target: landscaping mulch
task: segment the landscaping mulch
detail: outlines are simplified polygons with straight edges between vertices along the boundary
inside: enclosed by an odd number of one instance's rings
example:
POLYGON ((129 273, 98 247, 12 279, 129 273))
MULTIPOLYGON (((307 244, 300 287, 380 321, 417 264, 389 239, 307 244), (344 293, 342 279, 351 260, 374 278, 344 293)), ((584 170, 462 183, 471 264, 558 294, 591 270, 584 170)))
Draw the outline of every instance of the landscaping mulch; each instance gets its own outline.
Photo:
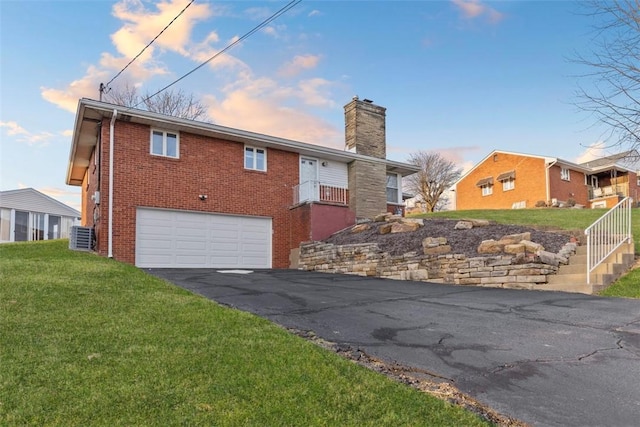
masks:
POLYGON ((381 250, 395 256, 404 254, 411 251, 422 252, 422 240, 427 237, 445 237, 451 248, 451 253, 458 254, 463 254, 468 257, 491 256, 478 254, 477 249, 483 240, 497 240, 506 235, 527 232, 531 232, 531 241, 542 245, 546 251, 558 253, 571 238, 571 234, 564 232, 552 232, 519 225, 508 225, 493 223, 487 226, 477 227, 470 229, 456 230, 455 226, 460 220, 438 219, 424 219, 424 226, 413 232, 409 232, 390 234, 378 234, 378 228, 383 222, 376 223, 372 222, 369 229, 358 233, 352 233, 350 228, 339 232, 326 239, 327 243, 339 245, 377 242, 381 250))

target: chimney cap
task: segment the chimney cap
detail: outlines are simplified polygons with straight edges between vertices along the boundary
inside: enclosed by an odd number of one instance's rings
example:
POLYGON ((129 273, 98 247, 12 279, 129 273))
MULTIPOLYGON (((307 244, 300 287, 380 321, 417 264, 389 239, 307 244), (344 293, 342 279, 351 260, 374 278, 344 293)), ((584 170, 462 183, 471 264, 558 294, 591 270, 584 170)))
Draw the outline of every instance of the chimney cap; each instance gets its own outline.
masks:
POLYGON ((352 100, 359 100, 359 99, 358 95, 356 95, 352 97, 352 100))
POLYGON ((373 103, 373 101, 369 99, 364 98, 366 99, 363 100, 363 102, 368 103, 373 103))

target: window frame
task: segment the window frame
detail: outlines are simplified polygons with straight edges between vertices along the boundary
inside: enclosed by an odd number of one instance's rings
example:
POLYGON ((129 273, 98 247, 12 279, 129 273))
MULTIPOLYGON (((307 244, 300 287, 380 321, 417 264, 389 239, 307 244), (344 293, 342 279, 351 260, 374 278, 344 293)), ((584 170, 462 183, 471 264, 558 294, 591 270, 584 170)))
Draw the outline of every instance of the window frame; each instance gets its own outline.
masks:
POLYGON ((151 128, 150 133, 150 154, 154 156, 170 158, 177 159, 180 157, 180 137, 179 132, 175 131, 171 131, 157 128, 151 128), (168 155, 168 145, 167 143, 168 139, 168 135, 175 135, 176 144, 175 151, 175 156, 168 155), (154 152, 154 137, 155 133, 162 134, 162 153, 158 153, 154 152))
POLYGON ((385 193, 386 203, 393 204, 402 204, 401 183, 401 175, 396 173, 387 172, 385 180, 385 193), (395 176, 395 187, 389 186, 389 177, 395 176), (395 201, 389 199, 389 190, 395 190, 395 201))
POLYGON ((561 167, 560 176, 561 180, 566 181, 570 181, 570 169, 565 167, 561 167))
POLYGON ((493 193, 493 184, 490 184, 488 183, 481 186, 480 186, 482 194, 483 197, 492 195, 493 193))
POLYGON ((513 178, 509 178, 502 181, 503 192, 504 191, 510 191, 515 189, 515 179, 513 178))
POLYGON ((267 172, 267 149, 264 147, 259 147, 255 146, 245 145, 243 151, 243 166, 245 170, 249 170, 261 172, 267 172), (257 154, 259 150, 264 154, 263 166, 263 170, 258 168, 258 158, 257 154), (249 149, 253 153, 252 158, 252 167, 247 167, 247 153, 249 149))

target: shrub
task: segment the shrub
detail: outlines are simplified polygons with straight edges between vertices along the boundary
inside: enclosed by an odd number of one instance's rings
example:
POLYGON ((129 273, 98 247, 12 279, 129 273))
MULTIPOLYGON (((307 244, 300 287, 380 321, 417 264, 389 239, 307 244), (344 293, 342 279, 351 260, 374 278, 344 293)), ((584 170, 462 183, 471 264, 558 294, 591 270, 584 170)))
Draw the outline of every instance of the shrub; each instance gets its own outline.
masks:
POLYGON ((535 207, 539 207, 537 208, 543 207, 547 207, 547 203, 545 201, 541 200, 540 200, 535 203, 535 207))

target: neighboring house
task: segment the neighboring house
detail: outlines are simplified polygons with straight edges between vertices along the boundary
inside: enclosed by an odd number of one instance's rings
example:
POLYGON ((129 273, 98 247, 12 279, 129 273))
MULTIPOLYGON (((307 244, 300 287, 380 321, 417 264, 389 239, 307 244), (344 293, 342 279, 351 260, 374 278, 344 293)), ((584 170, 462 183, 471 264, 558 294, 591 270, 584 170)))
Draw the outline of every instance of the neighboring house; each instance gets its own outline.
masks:
POLYGON ((287 268, 291 250, 304 241, 323 239, 363 218, 402 208, 402 177, 417 171, 414 166, 386 159, 385 108, 355 97, 345 108, 346 151, 339 150, 201 122, 192 121, 85 99, 79 101, 74 130, 66 183, 82 187, 82 224, 95 230, 96 252, 140 267, 287 268))
POLYGON ((454 186, 456 210, 483 209, 506 209, 531 208, 543 203, 550 206, 558 206, 564 204, 576 204, 591 208, 600 207, 613 207, 622 197, 630 196, 637 200, 639 186, 636 169, 632 168, 628 159, 638 156, 636 152, 627 152, 585 163, 577 164, 558 158, 524 154, 495 150, 460 178, 454 186))
POLYGON ((65 238, 69 238, 70 229, 79 219, 81 215, 78 211, 32 188, 26 188, 0 192, 0 243, 24 241, 47 240, 65 238))

